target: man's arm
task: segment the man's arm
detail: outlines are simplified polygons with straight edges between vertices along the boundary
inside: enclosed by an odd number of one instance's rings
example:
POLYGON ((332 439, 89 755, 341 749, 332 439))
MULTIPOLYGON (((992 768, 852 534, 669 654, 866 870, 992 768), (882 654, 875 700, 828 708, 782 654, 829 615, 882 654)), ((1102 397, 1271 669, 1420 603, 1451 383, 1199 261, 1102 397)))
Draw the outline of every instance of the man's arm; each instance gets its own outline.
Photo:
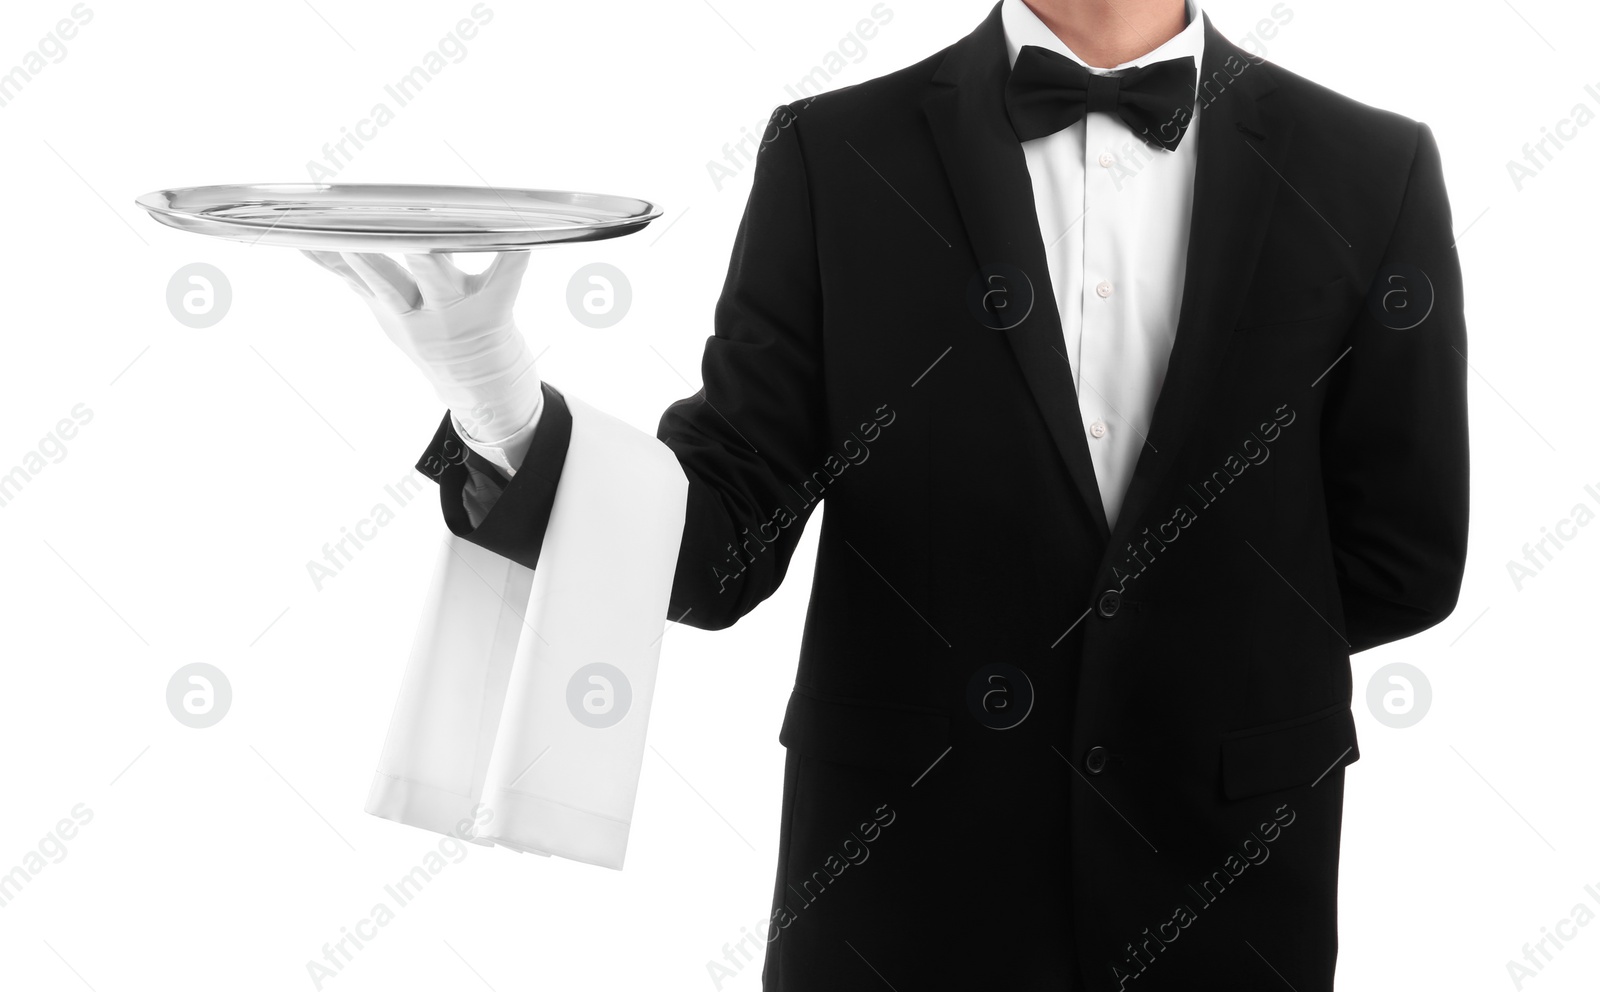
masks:
MULTIPOLYGON (((772 593, 781 581, 814 502, 797 507, 790 483, 797 484, 822 464, 825 427, 820 343, 821 295, 808 185, 796 112, 785 106, 774 111, 756 161, 752 190, 733 247, 729 268, 702 361, 703 389, 667 408, 656 434, 676 455, 689 483, 688 506, 669 612, 672 619, 711 630, 728 626, 772 593)), ((570 431, 570 416, 558 391, 545 387, 543 407, 527 453, 510 478, 467 445, 448 415, 417 467, 440 483, 445 518, 455 534, 530 568, 536 565, 570 431)))
POLYGON ((1437 146, 1427 126, 1418 124, 1417 145, 1401 209, 1368 302, 1346 341, 1351 350, 1330 376, 1322 433, 1325 492, 1350 650, 1359 651, 1414 634, 1443 620, 1455 607, 1464 568, 1468 524, 1467 366, 1461 276, 1437 146), (1410 326, 1430 304, 1425 320, 1410 326))
POLYGON ((571 415, 562 395, 547 383, 541 383, 542 398, 536 424, 527 433, 524 450, 508 472, 500 458, 491 460, 485 446, 463 436, 457 417, 448 410, 415 468, 439 484, 442 513, 451 532, 534 569, 563 466, 571 431, 571 415), (491 508, 503 502, 505 506, 480 534, 491 508), (501 547, 517 550, 515 555, 500 552, 501 547), (501 533, 500 529, 514 526, 513 533, 501 533), (514 479, 521 479, 514 487, 509 484, 514 479))

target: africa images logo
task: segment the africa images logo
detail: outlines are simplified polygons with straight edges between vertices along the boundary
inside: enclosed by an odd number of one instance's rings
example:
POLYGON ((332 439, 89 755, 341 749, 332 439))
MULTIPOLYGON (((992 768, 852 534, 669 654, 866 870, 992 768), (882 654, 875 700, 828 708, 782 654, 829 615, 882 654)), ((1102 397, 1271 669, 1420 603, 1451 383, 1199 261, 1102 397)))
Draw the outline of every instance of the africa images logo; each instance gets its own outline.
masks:
POLYGON ((1274 810, 1272 819, 1263 821, 1241 844, 1237 851, 1230 852, 1221 866, 1203 880, 1185 885, 1186 895, 1173 911, 1170 919, 1157 925, 1153 930, 1147 927, 1126 944, 1126 959, 1110 967, 1119 989, 1129 988, 1129 982, 1142 976, 1162 952, 1177 941, 1184 931, 1200 918, 1199 911, 1213 905, 1250 867, 1264 864, 1271 855, 1270 846, 1281 838, 1283 830, 1295 821, 1297 814, 1285 804, 1274 810))

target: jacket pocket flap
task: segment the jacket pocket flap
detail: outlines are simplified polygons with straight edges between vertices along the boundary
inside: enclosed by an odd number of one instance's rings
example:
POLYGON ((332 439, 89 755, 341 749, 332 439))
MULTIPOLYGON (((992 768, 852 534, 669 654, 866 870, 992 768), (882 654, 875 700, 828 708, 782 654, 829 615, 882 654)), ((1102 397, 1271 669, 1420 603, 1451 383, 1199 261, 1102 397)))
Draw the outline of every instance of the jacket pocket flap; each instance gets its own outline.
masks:
POLYGON ((778 740, 787 748, 817 759, 885 770, 922 771, 946 750, 949 734, 949 719, 936 711, 822 695, 797 687, 789 700, 778 740))
POLYGON ((1226 734, 1221 741, 1222 787, 1227 799, 1239 799, 1274 791, 1315 784, 1335 768, 1350 764, 1359 758, 1354 720, 1349 707, 1341 704, 1337 708, 1293 720, 1226 734))

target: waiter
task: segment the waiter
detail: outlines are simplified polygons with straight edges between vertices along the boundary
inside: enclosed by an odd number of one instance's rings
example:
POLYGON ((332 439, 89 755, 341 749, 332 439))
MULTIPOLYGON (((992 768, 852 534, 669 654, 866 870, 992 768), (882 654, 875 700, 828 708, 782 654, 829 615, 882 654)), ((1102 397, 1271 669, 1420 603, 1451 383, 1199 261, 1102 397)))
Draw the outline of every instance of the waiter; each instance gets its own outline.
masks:
MULTIPOLYGON (((1462 287, 1438 150, 1426 125, 1342 97, 1231 45, 1191 0, 1001 0, 972 34, 921 62, 878 79, 778 108, 766 132, 702 364, 703 389, 667 408, 657 432, 688 483, 667 617, 708 630, 730 626, 776 590, 811 511, 827 501, 798 672, 780 737, 787 749, 780 849, 762 979, 768 992, 922 989, 1332 990, 1336 955, 1336 891, 1344 767, 1357 759, 1349 655, 1432 627, 1454 609, 1466 554, 1468 472, 1462 287), (847 864, 851 843, 871 846, 871 861, 847 864)), ((438 481, 451 532, 520 566, 536 566, 572 437, 573 404, 539 377, 510 313, 526 254, 508 255, 474 278, 437 257, 319 256, 353 284, 451 409, 418 466, 438 481)))

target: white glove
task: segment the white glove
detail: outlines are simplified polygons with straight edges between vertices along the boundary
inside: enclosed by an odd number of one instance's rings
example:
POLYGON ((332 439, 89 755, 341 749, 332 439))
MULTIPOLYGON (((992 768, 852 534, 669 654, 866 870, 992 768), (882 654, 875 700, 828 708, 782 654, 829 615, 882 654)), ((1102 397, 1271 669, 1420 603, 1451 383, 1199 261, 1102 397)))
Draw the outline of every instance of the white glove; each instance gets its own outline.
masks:
POLYGON ((368 304, 388 338, 408 356, 430 382, 438 398, 452 411, 458 431, 464 428, 470 441, 498 446, 527 428, 541 410, 542 392, 533 356, 513 320, 512 312, 530 251, 501 252, 482 274, 466 274, 442 254, 405 255, 409 271, 381 253, 303 251, 314 262, 342 277, 368 304))

